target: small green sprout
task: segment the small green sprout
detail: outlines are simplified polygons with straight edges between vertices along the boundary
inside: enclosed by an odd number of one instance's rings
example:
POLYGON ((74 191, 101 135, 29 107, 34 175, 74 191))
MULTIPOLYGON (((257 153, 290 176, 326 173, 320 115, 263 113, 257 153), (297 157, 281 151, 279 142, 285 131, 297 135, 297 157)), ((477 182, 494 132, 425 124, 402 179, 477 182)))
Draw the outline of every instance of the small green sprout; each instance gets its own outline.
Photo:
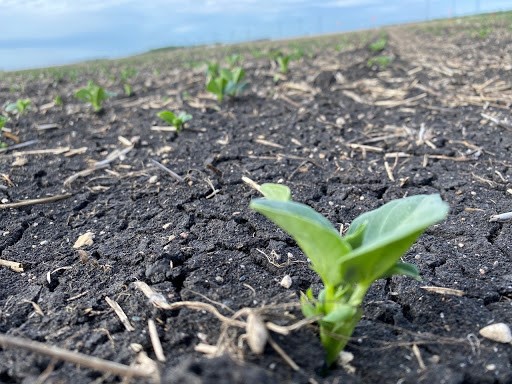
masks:
POLYGON ((206 75, 206 83, 208 84, 211 80, 212 79, 218 77, 220 74, 220 65, 216 62, 209 62, 208 64, 207 62, 206 75))
POLYGON ((403 275, 419 279, 419 273, 414 265, 400 261, 402 257, 417 239, 428 227, 441 221, 448 215, 448 205, 437 195, 418 195, 394 200, 373 211, 367 212, 355 219, 343 237, 327 219, 307 205, 292 201, 290 189, 284 185, 274 184, 264 184, 258 187, 265 198, 252 200, 249 207, 264 215, 293 237, 299 246, 311 262, 312 269, 319 275, 324 285, 316 299, 310 287, 301 298, 302 313, 307 317, 317 317, 320 328, 320 337, 326 353, 326 362, 329 367, 335 362, 348 341, 362 315, 362 301, 374 281, 396 275, 403 275))
POLYGON ((2 130, 9 119, 8 118, 8 117, 1 115, 0 116, 0 131, 2 130))
POLYGON ((125 95, 129 97, 131 96, 133 92, 131 84, 129 83, 129 79, 133 78, 137 73, 136 69, 130 68, 123 68, 121 71, 120 75, 121 83, 123 84, 123 88, 125 95))
POLYGON ((182 129, 184 124, 188 121, 192 119, 192 115, 182 112, 177 115, 169 110, 164 110, 157 113, 157 116, 170 125, 176 127, 176 132, 180 132, 182 129))
POLYGON ((391 63, 393 61, 393 57, 391 56, 384 55, 380 55, 369 59, 367 62, 367 66, 370 68, 374 66, 378 66, 380 69, 384 69, 388 67, 391 63))
POLYGON ((282 54, 278 56, 277 55, 276 61, 279 67, 279 72, 283 74, 287 74, 289 69, 288 67, 291 59, 291 55, 286 55, 282 54))
POLYGON ((246 87, 247 83, 243 81, 245 75, 245 71, 241 67, 237 67, 231 70, 223 68, 219 70, 219 75, 211 77, 206 86, 207 91, 216 95, 219 102, 222 102, 225 96, 234 97, 238 96, 243 90, 246 87))
POLYGON ((26 98, 28 99, 18 99, 16 102, 7 104, 4 109, 6 113, 14 114, 20 116, 24 114, 30 107, 31 103, 30 99, 26 98))
POLYGON ((368 46, 371 52, 376 53, 381 52, 387 47, 388 41, 387 37, 385 36, 381 36, 381 37, 372 43, 368 46))
POLYGON ((229 67, 232 68, 238 66, 236 65, 240 65, 243 60, 243 56, 240 54, 232 54, 226 57, 226 62, 227 62, 229 67))
POLYGON ((54 105, 57 106, 61 106, 63 105, 63 101, 61 96, 59 95, 57 95, 54 99, 54 105))
POLYGON ((94 112, 98 112, 101 111, 103 102, 109 98, 115 95, 115 94, 107 91, 103 88, 97 85, 93 81, 89 81, 87 87, 81 88, 75 93, 75 97, 80 100, 89 103, 93 108, 94 112))
MULTIPOLYGON (((6 123, 9 119, 8 117, 1 115, 0 116, 0 131, 1 133, 6 123)), ((0 148, 4 148, 7 147, 7 144, 1 140, 0 141, 0 148)))

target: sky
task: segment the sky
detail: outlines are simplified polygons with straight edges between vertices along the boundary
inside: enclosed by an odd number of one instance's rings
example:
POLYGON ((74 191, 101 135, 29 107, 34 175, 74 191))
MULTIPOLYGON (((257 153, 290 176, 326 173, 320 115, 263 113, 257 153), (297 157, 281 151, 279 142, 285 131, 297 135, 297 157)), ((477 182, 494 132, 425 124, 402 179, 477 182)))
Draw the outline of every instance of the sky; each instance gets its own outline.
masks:
POLYGON ((92 59, 121 57, 144 52, 148 50, 168 46, 184 46, 200 44, 228 43, 268 38, 275 39, 372 28, 384 25, 512 9, 512 0, 275 0, 63 0, 0 0, 0 70, 14 70, 66 64, 92 59))

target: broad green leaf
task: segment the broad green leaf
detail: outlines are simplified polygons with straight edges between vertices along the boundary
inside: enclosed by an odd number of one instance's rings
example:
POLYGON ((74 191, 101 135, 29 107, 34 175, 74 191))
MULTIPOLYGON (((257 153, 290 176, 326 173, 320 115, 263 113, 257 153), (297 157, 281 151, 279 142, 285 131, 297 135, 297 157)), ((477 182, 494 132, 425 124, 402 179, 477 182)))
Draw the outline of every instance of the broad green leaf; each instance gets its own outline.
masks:
POLYGON ((245 71, 241 68, 240 67, 233 69, 233 70, 231 74, 231 80, 238 85, 245 76, 245 71))
POLYGON ((192 119, 192 115, 188 114, 185 112, 181 112, 178 116, 182 123, 184 123, 192 119))
POLYGON ((228 69, 224 68, 223 68, 221 69, 220 70, 220 75, 221 77, 229 82, 230 81, 234 81, 234 79, 233 72, 228 69))
POLYGON ((89 102, 91 101, 91 94, 89 90, 84 88, 82 88, 75 93, 75 97, 82 101, 89 102))
POLYGON ((207 91, 208 91, 216 95, 219 102, 221 102, 223 99, 227 83, 227 80, 221 77, 216 77, 218 78, 212 78, 207 85, 207 91))
POLYGON ((164 110, 157 113, 157 115, 158 117, 170 125, 174 126, 176 117, 174 113, 170 111, 166 110, 164 110))
POLYGON ((276 201, 265 199, 256 199, 251 201, 250 207, 273 221, 295 239, 297 243, 312 263, 312 267, 319 275, 326 285, 338 286, 341 282, 342 278, 339 264, 352 248, 341 237, 333 226, 325 217, 306 205, 291 201, 276 201))
POLYGON ((418 195, 392 201, 377 209, 363 214, 354 220, 347 233, 348 236, 352 236, 359 231, 360 225, 366 225, 360 246, 354 249, 341 263, 341 272, 344 279, 349 282, 363 282, 370 283, 382 276, 394 266, 401 257, 424 231, 428 227, 444 219, 448 212, 448 205, 442 201, 439 195, 418 195))
POLYGON ((383 275, 379 278, 385 278, 390 277, 396 275, 402 275, 410 277, 415 279, 421 281, 418 269, 413 264, 401 262, 397 262, 394 266, 383 275))
POLYGON ((269 200, 284 201, 291 201, 291 192, 288 186, 280 184, 269 183, 265 183, 260 186, 260 191, 263 195, 263 196, 269 200))

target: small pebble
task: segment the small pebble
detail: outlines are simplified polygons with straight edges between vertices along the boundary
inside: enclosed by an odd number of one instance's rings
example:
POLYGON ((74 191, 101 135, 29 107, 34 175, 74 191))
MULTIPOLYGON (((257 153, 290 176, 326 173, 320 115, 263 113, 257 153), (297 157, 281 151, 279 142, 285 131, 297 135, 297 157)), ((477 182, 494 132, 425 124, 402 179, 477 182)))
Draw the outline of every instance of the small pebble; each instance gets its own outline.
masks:
POLYGON ((280 285, 286 289, 289 289, 291 287, 292 283, 292 279, 289 275, 285 275, 282 279, 280 283, 280 285))
POLYGON ((486 326, 479 331, 480 335, 487 339, 501 343, 512 343, 512 333, 510 328, 507 324, 503 323, 497 323, 486 326))

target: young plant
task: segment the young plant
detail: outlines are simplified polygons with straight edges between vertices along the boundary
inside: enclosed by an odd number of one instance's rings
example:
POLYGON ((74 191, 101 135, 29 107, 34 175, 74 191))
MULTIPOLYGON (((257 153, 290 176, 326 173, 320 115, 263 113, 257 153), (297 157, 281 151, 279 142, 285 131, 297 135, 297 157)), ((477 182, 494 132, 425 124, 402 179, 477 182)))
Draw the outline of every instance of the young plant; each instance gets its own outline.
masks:
POLYGON ((229 67, 232 68, 238 65, 240 65, 243 60, 243 56, 240 54, 232 54, 226 57, 226 62, 227 62, 229 67))
POLYGON ((157 113, 157 116, 170 125, 175 127, 177 132, 180 132, 182 129, 184 124, 188 121, 192 119, 192 115, 182 112, 180 114, 176 115, 176 114, 172 112, 167 110, 164 110, 157 113))
POLYGON ((225 96, 234 97, 238 96, 243 90, 246 87, 247 83, 243 81, 245 76, 245 72, 240 66, 231 70, 223 68, 219 70, 218 75, 211 78, 206 86, 206 90, 216 95, 219 102, 222 102, 225 96))
POLYGON ((208 84, 212 79, 217 77, 220 76, 220 67, 218 63, 216 62, 209 62, 208 64, 207 62, 206 75, 206 84, 208 84))
POLYGON ((97 85, 92 81, 90 80, 87 86, 78 90, 75 94, 76 98, 82 101, 90 104, 93 108, 94 112, 98 112, 101 111, 103 102, 110 97, 114 96, 114 94, 107 91, 103 88, 97 85))
POLYGON ((381 37, 369 45, 369 48, 371 52, 376 53, 381 52, 387 47, 388 41, 386 36, 381 36, 381 37))
POLYGON ((367 66, 370 68, 374 66, 378 66, 380 69, 384 69, 388 67, 391 63, 393 61, 393 57, 391 56, 384 55, 381 55, 370 58, 367 62, 367 66))
POLYGON ((133 93, 131 83, 130 85, 129 80, 135 76, 136 76, 137 72, 135 69, 131 68, 125 68, 121 70, 120 76, 121 82, 123 85, 124 92, 126 96, 130 97, 133 93))
MULTIPOLYGON (((7 121, 9 120, 8 117, 6 117, 2 115, 0 115, 0 133, 1 133, 7 121)), ((0 138, 0 148, 3 148, 7 146, 6 142, 5 144, 0 138)))
POLYGON ((4 109, 6 113, 14 114, 20 116, 24 114, 30 107, 31 103, 30 99, 26 98, 28 99, 18 99, 16 102, 7 104, 4 109))
POLYGON ((1 115, 0 116, 0 131, 1 131, 9 119, 8 118, 8 117, 1 115))
POLYGON ((345 346, 362 314, 361 306, 366 293, 374 281, 396 275, 404 275, 419 279, 418 270, 412 265, 399 260, 422 233, 430 226, 444 219, 448 211, 448 205, 442 201, 439 195, 418 195, 391 201, 377 209, 363 214, 354 220, 343 238, 326 218, 308 206, 291 200, 291 193, 288 187, 276 184, 264 184, 258 187, 265 198, 252 200, 249 207, 264 215, 293 237, 306 256, 310 259, 312 268, 320 277, 324 286, 316 299, 310 287, 301 298, 302 313, 307 317, 319 317, 320 337, 326 353, 326 362, 329 367, 334 363, 345 346))
POLYGON ((288 66, 291 59, 291 55, 280 54, 280 55, 276 57, 276 61, 279 67, 279 72, 283 74, 287 74, 289 70, 288 66))

